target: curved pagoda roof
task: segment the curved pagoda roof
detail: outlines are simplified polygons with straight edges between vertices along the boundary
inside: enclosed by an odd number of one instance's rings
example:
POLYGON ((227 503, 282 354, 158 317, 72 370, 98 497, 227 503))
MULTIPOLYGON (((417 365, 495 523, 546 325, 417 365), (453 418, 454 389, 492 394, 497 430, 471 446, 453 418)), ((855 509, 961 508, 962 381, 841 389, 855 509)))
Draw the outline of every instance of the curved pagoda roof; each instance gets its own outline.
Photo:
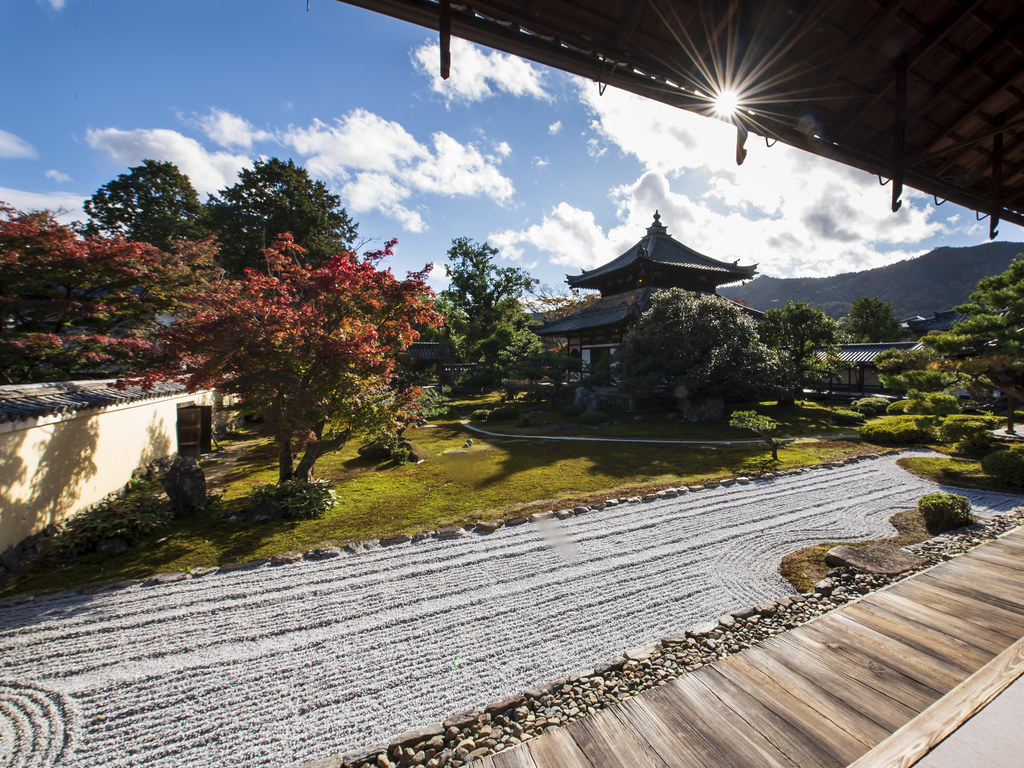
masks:
POLYGON ((716 287, 753 278, 757 265, 740 266, 737 261, 733 263, 722 262, 702 254, 677 241, 667 233, 667 228, 660 223, 660 215, 656 210, 652 225, 648 227, 646 236, 617 258, 606 264, 578 275, 567 275, 567 283, 574 288, 588 288, 601 290, 604 295, 643 286, 663 287, 679 287, 691 290, 713 292, 716 287))

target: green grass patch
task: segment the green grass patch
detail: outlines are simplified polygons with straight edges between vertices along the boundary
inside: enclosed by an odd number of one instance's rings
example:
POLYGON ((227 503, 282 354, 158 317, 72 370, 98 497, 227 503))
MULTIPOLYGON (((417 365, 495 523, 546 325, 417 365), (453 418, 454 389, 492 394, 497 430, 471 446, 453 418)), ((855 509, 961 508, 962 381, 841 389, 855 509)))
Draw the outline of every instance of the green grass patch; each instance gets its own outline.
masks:
MULTIPOLYGON (((982 468, 980 459, 976 459, 948 456, 941 457, 913 457, 898 459, 897 464, 904 469, 922 478, 941 484, 964 488, 972 488, 1001 491, 1010 493, 1021 494, 1022 488, 1001 481, 986 474, 982 468)), ((935 451, 951 450, 949 446, 931 446, 935 451)))
MULTIPOLYGON (((711 422, 689 422, 682 419, 674 409, 654 412, 631 413, 609 409, 604 411, 608 424, 603 424, 593 432, 594 436, 675 440, 749 440, 753 437, 749 431, 728 426, 729 416, 733 410, 752 410, 778 421, 777 435, 781 438, 844 434, 857 431, 848 425, 836 425, 831 414, 835 409, 810 401, 789 406, 780 406, 771 402, 726 407, 725 419, 711 422)), ((531 412, 533 422, 527 426, 512 422, 472 421, 475 427, 504 434, 541 435, 560 435, 573 434, 574 428, 593 426, 586 414, 567 416, 560 410, 546 410, 543 406, 520 403, 520 412, 531 412), (551 421, 550 425, 541 425, 542 421, 551 421)))
MULTIPOLYGON (((268 439, 241 445, 245 452, 234 458, 223 495, 204 509, 176 519, 120 556, 91 554, 68 560, 42 563, 4 586, 0 596, 28 592, 37 593, 270 556, 277 553, 422 530, 545 509, 559 509, 610 497, 642 494, 673 485, 694 484, 723 477, 755 473, 771 467, 764 446, 676 446, 568 441, 536 441, 518 438, 485 438, 471 433, 457 420, 461 413, 479 407, 484 398, 468 398, 457 403, 452 415, 428 428, 411 428, 404 434, 429 456, 421 465, 368 461, 357 456, 358 440, 319 459, 316 476, 333 481, 338 500, 322 518, 261 523, 221 519, 225 513, 246 511, 246 497, 256 484, 277 481, 276 449, 268 439), (470 436, 475 441, 470 448, 462 447, 470 436)), ((801 440, 781 448, 779 468, 792 468, 830 461, 875 450, 858 442, 801 440)), ((660 428, 656 419, 638 423, 660 428)))

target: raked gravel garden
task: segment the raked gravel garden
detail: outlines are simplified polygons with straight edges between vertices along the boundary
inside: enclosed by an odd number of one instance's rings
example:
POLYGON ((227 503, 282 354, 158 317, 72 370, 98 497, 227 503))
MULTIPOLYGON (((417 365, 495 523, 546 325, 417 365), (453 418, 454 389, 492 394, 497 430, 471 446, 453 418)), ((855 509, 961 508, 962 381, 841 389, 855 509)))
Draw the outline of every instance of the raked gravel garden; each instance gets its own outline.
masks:
MULTIPOLYGON (((891 454, 830 466, 602 504, 557 516, 512 520, 495 530, 447 530, 393 543, 374 542, 294 556, 295 562, 178 574, 84 594, 7 599, 0 608, 0 766, 289 766, 322 759, 326 764, 348 763, 454 765, 512 744, 714 657, 814 615, 875 585, 848 575, 836 582, 836 593, 790 598, 794 590, 776 572, 783 555, 821 541, 881 538, 894 534, 888 519, 937 487, 900 469, 891 454), (447 720, 443 725, 406 738, 406 749, 386 746, 403 732, 447 720), (686 637, 685 630, 732 612, 740 617, 686 637), (490 704, 489 711, 452 717, 490 704)), ((1024 502, 1020 495, 943 488, 967 495, 979 517, 1003 516, 1024 502)), ((1005 516, 989 533, 1014 525, 1018 516, 1005 516)))

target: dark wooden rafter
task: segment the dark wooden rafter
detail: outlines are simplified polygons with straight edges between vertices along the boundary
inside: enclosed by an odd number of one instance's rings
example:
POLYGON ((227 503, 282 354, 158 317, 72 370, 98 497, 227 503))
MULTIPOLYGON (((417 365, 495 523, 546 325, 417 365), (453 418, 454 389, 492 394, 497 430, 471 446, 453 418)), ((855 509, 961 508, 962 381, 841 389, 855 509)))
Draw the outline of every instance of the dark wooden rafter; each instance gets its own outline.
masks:
MULTIPOLYGON (((906 66, 908 73, 924 60, 935 48, 944 43, 951 32, 973 14, 982 1, 976 0, 968 5, 951 8, 933 29, 918 30, 924 37, 906 53, 906 66)), ((840 130, 836 137, 839 142, 844 138, 856 113, 862 111, 875 109, 886 96, 885 92, 880 92, 866 104, 855 104, 840 117, 840 130)), ((909 19, 904 14, 901 19, 906 23, 909 19)), ((915 109, 920 109, 919 105, 915 105, 915 109)))
MULTIPOLYGON (((903 166, 903 184, 988 214, 993 207, 993 113, 1004 113, 999 219, 1024 225, 1020 202, 1024 197, 1020 110, 1024 110, 1024 67, 1013 66, 1024 51, 1024 6, 1014 0, 780 0, 770 3, 748 0, 708 3, 697 0, 589 0, 586 4, 565 0, 446 0, 450 8, 450 34, 690 111, 709 115, 717 92, 731 86, 741 91, 743 107, 736 115, 738 160, 742 157, 744 131, 789 144, 889 179, 903 166), (892 65, 901 54, 906 56, 906 100, 901 119, 892 65), (896 133, 903 133, 902 151, 896 148, 896 133)), ((441 0, 340 0, 434 29, 441 28, 441 0)))

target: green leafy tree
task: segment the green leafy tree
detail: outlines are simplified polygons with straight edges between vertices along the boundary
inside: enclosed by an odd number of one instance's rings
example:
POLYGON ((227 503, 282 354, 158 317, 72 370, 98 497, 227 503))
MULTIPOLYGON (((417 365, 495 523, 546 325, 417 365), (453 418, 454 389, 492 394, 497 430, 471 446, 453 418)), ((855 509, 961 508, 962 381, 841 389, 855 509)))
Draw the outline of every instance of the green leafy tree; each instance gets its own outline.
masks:
POLYGON ((864 295, 855 300, 850 311, 840 324, 844 334, 852 343, 875 343, 897 341, 906 338, 907 333, 895 315, 893 305, 878 298, 864 295))
POLYGON ((322 182, 312 180, 306 170, 293 162, 272 158, 266 161, 257 160, 252 167, 240 170, 238 183, 221 191, 210 199, 207 206, 210 227, 221 243, 221 261, 231 274, 241 275, 245 268, 267 269, 265 251, 281 233, 291 233, 295 243, 303 249, 302 256, 311 266, 318 266, 330 258, 351 248, 357 236, 357 226, 349 217, 338 197, 330 193, 322 182))
POLYGON ((741 311, 738 306, 717 296, 701 296, 677 288, 656 293, 650 307, 624 339, 616 354, 623 375, 622 386, 628 391, 643 391, 663 387, 677 394, 681 399, 730 394, 753 397, 776 391, 779 373, 778 357, 759 339, 752 319, 741 311))
POLYGON ((477 378, 485 378, 490 385, 499 383, 503 374, 503 350, 515 350, 532 341, 528 329, 531 317, 523 308, 524 297, 537 285, 537 281, 524 270, 514 267, 498 267, 494 260, 499 251, 486 243, 477 243, 463 237, 454 240, 447 254, 446 272, 451 284, 440 296, 439 306, 447 311, 445 329, 458 355, 466 361, 482 364, 477 378))
POLYGON ((784 367, 784 379, 790 394, 784 400, 791 403, 806 388, 823 388, 835 364, 829 361, 838 354, 839 329, 836 321, 822 311, 810 306, 805 302, 788 301, 784 307, 768 310, 758 327, 759 336, 764 343, 778 351, 784 367))
POLYGON ((175 164, 148 159, 101 187, 82 206, 90 218, 83 230, 84 234, 94 236, 122 237, 126 240, 147 243, 166 251, 171 251, 178 240, 199 238, 206 234, 203 222, 204 209, 190 180, 175 164))
POLYGON ((747 429, 751 431, 764 441, 771 452, 773 461, 778 461, 777 444, 771 434, 778 426, 778 422, 771 418, 753 411, 736 411, 731 415, 729 423, 733 428, 747 429))
POLYGON ((956 311, 967 316, 949 331, 925 337, 922 341, 942 355, 941 368, 955 375, 958 384, 979 395, 994 390, 1001 392, 1008 400, 1007 431, 1013 431, 1015 406, 1024 402, 1024 269, 1024 255, 1018 255, 1004 273, 982 279, 970 297, 971 303, 955 306, 956 311))
POLYGON ((954 382, 955 376, 943 369, 942 356, 935 350, 927 346, 915 349, 905 350, 888 349, 876 356, 875 363, 881 383, 888 390, 903 393, 913 390, 924 392, 938 392, 944 390, 954 382))

